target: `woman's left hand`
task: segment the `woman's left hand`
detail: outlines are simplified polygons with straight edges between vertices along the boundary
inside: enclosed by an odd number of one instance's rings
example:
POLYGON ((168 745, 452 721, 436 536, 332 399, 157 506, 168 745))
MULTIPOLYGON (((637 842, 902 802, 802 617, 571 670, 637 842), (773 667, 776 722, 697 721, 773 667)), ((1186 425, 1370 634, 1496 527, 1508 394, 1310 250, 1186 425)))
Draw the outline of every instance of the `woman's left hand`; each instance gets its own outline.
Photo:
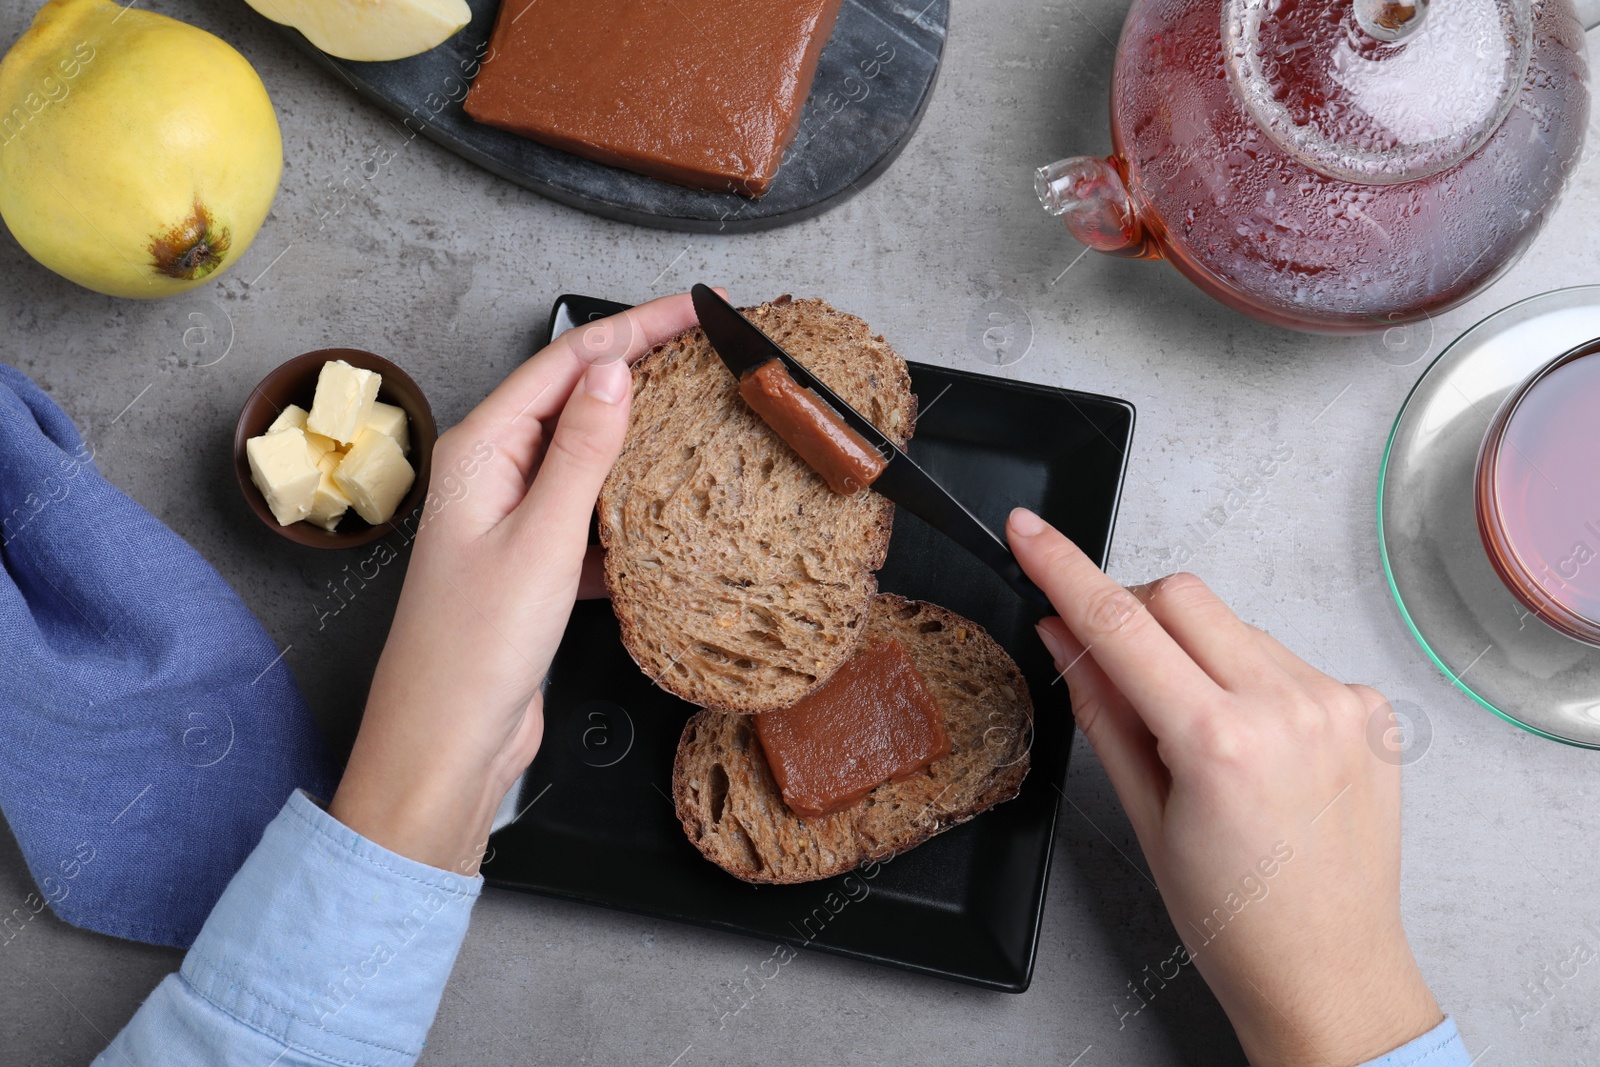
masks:
POLYGON ((494 812, 538 750, 543 728, 541 688, 581 587, 590 519, 600 489, 623 444, 631 397, 630 363, 649 348, 696 323, 687 294, 658 300, 569 332, 522 365, 435 446, 428 500, 388 639, 377 667, 360 731, 329 812, 352 829, 398 854, 463 874, 476 873, 494 812))

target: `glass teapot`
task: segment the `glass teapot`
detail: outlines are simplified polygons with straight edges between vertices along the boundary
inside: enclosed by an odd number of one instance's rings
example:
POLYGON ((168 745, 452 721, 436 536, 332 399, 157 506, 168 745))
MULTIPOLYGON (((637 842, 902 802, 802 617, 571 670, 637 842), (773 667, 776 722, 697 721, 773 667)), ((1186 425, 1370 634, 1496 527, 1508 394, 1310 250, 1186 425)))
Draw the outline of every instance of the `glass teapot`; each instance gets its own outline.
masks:
MULTIPOLYGON (((1579 158, 1589 112, 1583 23, 1569 0, 1159 0, 1134 0, 1123 30, 1112 87, 1113 156, 1068 158, 1037 171, 1041 202, 1082 242, 1102 252, 1132 258, 1165 258, 1210 295, 1265 322, 1300 329, 1342 333, 1387 328, 1456 306, 1492 283, 1532 243, 1579 158)), ((1585 23, 1596 22, 1600 0, 1583 0, 1585 23)))

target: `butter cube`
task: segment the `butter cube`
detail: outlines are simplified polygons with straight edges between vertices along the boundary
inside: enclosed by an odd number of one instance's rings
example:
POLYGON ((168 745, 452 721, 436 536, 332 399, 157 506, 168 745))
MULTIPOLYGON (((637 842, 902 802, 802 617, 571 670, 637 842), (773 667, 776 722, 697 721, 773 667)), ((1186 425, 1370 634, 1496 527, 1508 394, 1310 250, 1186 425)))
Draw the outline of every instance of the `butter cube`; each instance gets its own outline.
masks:
POLYGON ((330 532, 334 531, 350 505, 349 499, 330 477, 340 464, 341 458, 337 452, 328 451, 316 462, 321 476, 306 520, 330 532))
POLYGON ((358 438, 331 475, 336 486, 345 494, 360 517, 374 525, 389 521, 415 480, 415 473, 405 458, 398 443, 388 435, 372 430, 365 430, 358 438))
MULTIPOLYGON (((292 403, 277 414, 278 418, 272 419, 272 426, 267 427, 267 434, 277 434, 278 430, 298 429, 304 435, 312 453, 319 459, 326 453, 334 453, 347 446, 322 434, 306 429, 307 410, 296 403, 292 403)), ((405 417, 403 410, 400 416, 405 417)))
POLYGON ((309 516, 322 474, 316 464, 316 458, 302 431, 292 427, 247 440, 246 449, 253 482, 261 492, 279 525, 288 525, 309 516))
POLYGON ((301 430, 312 449, 314 457, 318 459, 326 453, 337 451, 343 445, 329 437, 306 429, 308 415, 307 410, 292 404, 282 410, 265 432, 271 434, 290 428, 297 428, 301 430))
POLYGON ((370 417, 381 383, 381 376, 374 372, 358 368, 340 360, 326 362, 320 371, 311 409, 306 422, 306 429, 333 439, 342 444, 352 444, 370 417))
POLYGON ((407 416, 402 408, 377 400, 363 429, 373 429, 394 439, 400 446, 402 452, 409 452, 409 440, 407 416))
POLYGON ((280 412, 264 433, 271 434, 284 429, 293 428, 304 429, 308 414, 306 410, 295 404, 290 404, 280 412))
POLYGON ((327 454, 337 454, 342 445, 332 438, 309 430, 302 430, 308 443, 319 462, 322 457, 327 454))

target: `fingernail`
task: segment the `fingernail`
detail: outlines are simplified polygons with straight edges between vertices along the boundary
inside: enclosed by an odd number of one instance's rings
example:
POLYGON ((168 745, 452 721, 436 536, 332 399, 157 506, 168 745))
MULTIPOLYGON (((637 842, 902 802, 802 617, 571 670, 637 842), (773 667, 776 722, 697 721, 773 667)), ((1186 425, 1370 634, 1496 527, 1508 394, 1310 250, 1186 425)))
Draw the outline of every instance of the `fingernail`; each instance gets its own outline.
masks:
POLYGON ((1037 624, 1035 628, 1037 634, 1049 653, 1053 662, 1059 669, 1062 665, 1064 660, 1064 647, 1058 638, 1047 628, 1042 624, 1037 624))
POLYGON ((587 392, 606 404, 617 404, 626 394, 631 384, 631 373, 626 363, 621 360, 612 360, 593 364, 586 370, 584 377, 584 387, 587 392))
POLYGON ((1010 513, 1008 521, 1012 529, 1023 536, 1034 536, 1045 530, 1046 524, 1043 519, 1029 509, 1018 507, 1010 513))

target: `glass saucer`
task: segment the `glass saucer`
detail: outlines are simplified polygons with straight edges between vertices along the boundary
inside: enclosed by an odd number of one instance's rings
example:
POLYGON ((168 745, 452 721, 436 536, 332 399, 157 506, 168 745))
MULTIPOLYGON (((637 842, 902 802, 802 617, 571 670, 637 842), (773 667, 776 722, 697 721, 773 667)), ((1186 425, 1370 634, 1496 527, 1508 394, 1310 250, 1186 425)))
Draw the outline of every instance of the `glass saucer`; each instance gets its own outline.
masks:
POLYGON ((1402 406, 1386 446, 1378 490, 1379 545, 1391 591, 1409 628, 1430 657, 1462 691, 1499 716, 1542 737, 1584 747, 1600 748, 1600 650, 1568 637, 1544 623, 1508 591, 1492 567, 1477 528, 1473 479, 1480 447, 1496 410, 1524 380, 1561 354, 1600 335, 1600 286, 1582 286, 1541 294, 1501 310, 1468 330, 1442 353, 1421 377, 1402 406))

